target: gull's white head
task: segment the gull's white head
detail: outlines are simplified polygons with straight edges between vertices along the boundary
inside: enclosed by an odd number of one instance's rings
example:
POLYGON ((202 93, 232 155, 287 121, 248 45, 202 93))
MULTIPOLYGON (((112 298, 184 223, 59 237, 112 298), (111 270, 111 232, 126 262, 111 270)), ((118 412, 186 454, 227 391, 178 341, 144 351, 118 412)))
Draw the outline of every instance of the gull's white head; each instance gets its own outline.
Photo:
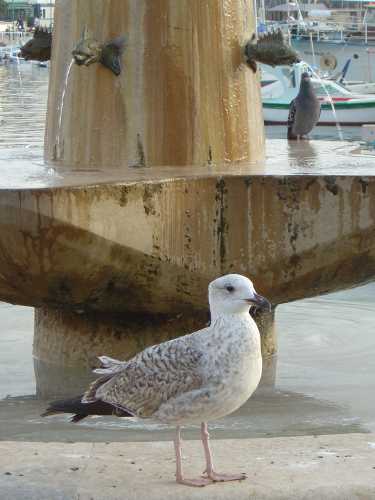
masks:
POLYGON ((209 300, 211 316, 216 316, 222 314, 239 314, 249 312, 250 307, 253 306, 270 310, 271 305, 267 299, 256 293, 252 281, 246 277, 238 274, 229 274, 216 279, 210 283, 208 288, 209 292, 209 300))

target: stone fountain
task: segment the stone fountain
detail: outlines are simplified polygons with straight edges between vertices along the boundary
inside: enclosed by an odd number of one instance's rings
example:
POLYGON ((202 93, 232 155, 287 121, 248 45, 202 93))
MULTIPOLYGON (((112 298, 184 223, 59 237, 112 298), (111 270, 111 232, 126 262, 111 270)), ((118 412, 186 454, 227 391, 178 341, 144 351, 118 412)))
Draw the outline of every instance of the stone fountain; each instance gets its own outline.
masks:
MULTIPOLYGON (((219 275, 235 271, 252 277, 259 291, 276 304, 359 284, 375 278, 375 176, 287 175, 261 173, 264 160, 264 138, 259 77, 243 65, 242 48, 254 31, 253 0, 89 0, 57 0, 45 147, 45 165, 40 167, 36 184, 25 174, 24 182, 3 186, 0 198, 0 300, 36 307, 34 351, 39 395, 50 396, 68 382, 61 376, 60 367, 90 367, 99 353, 126 359, 148 345, 200 328, 207 322, 207 283, 219 275), (100 64, 87 67, 73 66, 67 79, 73 49, 85 26, 99 42, 126 35, 122 74, 117 77, 100 64)), ((273 313, 256 318, 261 327, 264 357, 272 356, 276 351, 273 313)))

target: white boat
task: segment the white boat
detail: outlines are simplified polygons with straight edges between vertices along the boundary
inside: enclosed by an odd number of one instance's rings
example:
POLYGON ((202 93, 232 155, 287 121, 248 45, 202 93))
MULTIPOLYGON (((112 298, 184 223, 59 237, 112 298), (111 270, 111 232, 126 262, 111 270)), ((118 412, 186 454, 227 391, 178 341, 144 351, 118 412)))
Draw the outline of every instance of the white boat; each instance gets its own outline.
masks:
POLYGON ((0 52, 0 61, 5 64, 13 63, 18 64, 22 64, 28 62, 22 57, 20 57, 20 46, 4 46, 6 47, 1 47, 0 52))
POLYGON ((287 124, 290 102, 298 95, 302 73, 306 71, 312 75, 311 81, 321 102, 321 116, 318 125, 334 125, 338 122, 342 125, 375 124, 375 98, 368 95, 355 94, 336 82, 330 80, 322 79, 315 75, 310 66, 303 61, 290 67, 283 67, 271 68, 262 64, 262 94, 263 116, 266 124, 287 124), (335 108, 333 112, 332 103, 335 108))
POLYGON ((341 83, 346 89, 352 93, 357 94, 375 94, 375 82, 355 81, 349 81, 343 80, 341 83))
MULTIPOLYGON (((328 79, 334 81, 343 87, 350 92, 356 94, 375 94, 375 82, 370 82, 355 80, 347 80, 346 77, 353 58, 349 58, 346 62, 344 66, 341 71, 335 75, 330 76, 329 74, 327 77, 328 79)), ((326 57, 328 63, 333 60, 336 67, 337 61, 334 56, 330 55, 328 60, 326 57)))

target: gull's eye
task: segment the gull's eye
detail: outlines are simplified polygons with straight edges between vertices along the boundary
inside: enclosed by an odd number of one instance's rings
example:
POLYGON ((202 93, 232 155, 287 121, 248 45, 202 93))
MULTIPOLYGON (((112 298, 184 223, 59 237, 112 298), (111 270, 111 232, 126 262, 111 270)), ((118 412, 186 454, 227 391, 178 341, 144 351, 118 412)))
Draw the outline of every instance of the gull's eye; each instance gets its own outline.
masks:
POLYGON ((236 289, 234 287, 229 285, 229 286, 226 287, 226 290, 231 293, 232 292, 236 289))

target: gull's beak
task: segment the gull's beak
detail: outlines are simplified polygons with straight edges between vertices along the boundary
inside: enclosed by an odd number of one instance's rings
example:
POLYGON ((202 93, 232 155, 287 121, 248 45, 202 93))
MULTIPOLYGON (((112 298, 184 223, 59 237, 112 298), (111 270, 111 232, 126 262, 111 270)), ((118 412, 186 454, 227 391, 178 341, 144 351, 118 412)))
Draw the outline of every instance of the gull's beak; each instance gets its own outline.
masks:
POLYGON ((266 311, 271 311, 271 303, 264 297, 254 292, 254 294, 252 298, 246 300, 248 303, 258 308, 268 310, 266 311))

